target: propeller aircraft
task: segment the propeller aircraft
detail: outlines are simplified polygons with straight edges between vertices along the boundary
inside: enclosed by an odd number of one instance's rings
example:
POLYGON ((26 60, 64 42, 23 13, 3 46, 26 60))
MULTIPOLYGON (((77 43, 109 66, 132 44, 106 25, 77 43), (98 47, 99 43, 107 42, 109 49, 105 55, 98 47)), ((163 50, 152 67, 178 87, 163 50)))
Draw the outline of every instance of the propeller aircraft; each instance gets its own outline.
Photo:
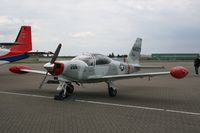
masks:
POLYGON ((105 82, 108 87, 108 93, 111 98, 117 95, 117 89, 114 85, 113 82, 117 80, 128 79, 140 77, 148 77, 166 75, 170 75, 170 74, 174 77, 178 79, 185 77, 188 73, 187 69, 181 66, 172 67, 170 71, 160 72, 137 73, 140 69, 153 68, 159 68, 161 67, 147 66, 143 66, 139 64, 139 60, 141 51, 141 46, 142 40, 141 38, 137 38, 129 54, 126 62, 122 62, 113 60, 105 55, 99 54, 87 54, 78 56, 69 61, 56 61, 57 58, 62 45, 60 43, 58 46, 50 62, 46 63, 44 67, 46 71, 33 70, 27 66, 14 66, 9 69, 11 72, 19 74, 30 73, 35 73, 45 75, 43 80, 40 85, 40 89, 45 82, 47 75, 51 75, 55 78, 46 82, 49 83, 58 82, 58 86, 57 89, 59 93, 55 95, 54 99, 58 100, 62 100, 66 98, 70 94, 74 93, 74 84, 79 84, 77 85, 88 83, 92 83, 105 82))

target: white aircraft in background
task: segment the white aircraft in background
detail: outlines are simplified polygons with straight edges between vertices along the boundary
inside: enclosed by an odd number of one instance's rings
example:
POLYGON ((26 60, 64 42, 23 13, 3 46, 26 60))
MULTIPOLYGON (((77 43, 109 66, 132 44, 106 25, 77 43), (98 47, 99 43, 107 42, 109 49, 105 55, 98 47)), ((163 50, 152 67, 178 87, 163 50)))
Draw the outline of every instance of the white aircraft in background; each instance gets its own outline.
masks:
POLYGON ((154 76, 167 75, 171 74, 174 77, 179 79, 185 77, 188 73, 187 69, 181 66, 174 67, 170 71, 162 72, 138 73, 137 73, 141 68, 145 69, 146 68, 152 68, 154 67, 141 66, 139 63, 141 48, 142 39, 138 38, 137 39, 128 56, 128 62, 123 62, 112 60, 112 59, 100 54, 91 54, 78 56, 69 61, 56 61, 58 55, 61 48, 61 44, 59 44, 50 62, 45 64, 44 67, 46 69, 46 73, 45 71, 32 70, 30 67, 24 66, 14 66, 10 68, 10 71, 17 74, 30 73, 44 74, 45 76, 43 80, 40 85, 40 89, 45 82, 47 75, 50 75, 58 77, 53 79, 46 82, 51 83, 57 81, 60 85, 56 88, 59 92, 55 97, 56 100, 61 100, 65 98, 70 94, 74 93, 74 88, 73 83, 80 85, 86 83, 94 83, 103 82, 107 83, 109 96, 113 97, 117 95, 117 90, 112 81, 141 77, 150 77, 154 76))
POLYGON ((14 43, 0 43, 0 65, 9 63, 24 59, 29 57, 29 56, 28 52, 32 50, 32 46, 31 33, 31 27, 29 26, 22 26, 14 43))

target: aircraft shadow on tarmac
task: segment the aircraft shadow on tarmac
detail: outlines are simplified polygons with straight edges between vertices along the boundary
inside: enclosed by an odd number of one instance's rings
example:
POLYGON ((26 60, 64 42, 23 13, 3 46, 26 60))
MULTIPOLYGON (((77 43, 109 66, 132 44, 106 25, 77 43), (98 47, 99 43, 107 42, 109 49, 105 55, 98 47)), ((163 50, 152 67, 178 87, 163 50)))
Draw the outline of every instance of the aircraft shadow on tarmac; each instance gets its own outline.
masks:
MULTIPOLYGON (((74 94, 69 96, 65 99, 68 100, 80 100, 78 99, 84 100, 88 100, 106 102, 116 103, 131 104, 135 104, 157 106, 169 106, 172 104, 177 104, 181 105, 185 103, 185 101, 184 100, 176 99, 173 102, 173 96, 168 95, 170 94, 165 94, 167 88, 164 89, 160 87, 150 87, 146 88, 143 86, 136 86, 129 89, 122 89, 124 88, 119 89, 118 94, 116 97, 109 97, 109 96, 106 89, 90 90, 90 91, 82 89, 83 90, 75 90, 74 94)), ((53 92, 50 93, 53 94, 53 92)))
MULTIPOLYGON (((183 105, 186 101, 179 99, 174 99, 174 96, 171 96, 172 92, 168 92, 174 88, 167 87, 153 86, 144 85, 138 86, 132 86, 132 87, 124 85, 116 85, 119 87, 118 94, 116 97, 109 97, 108 93, 106 92, 108 91, 105 87, 100 84, 100 85, 95 86, 91 86, 89 85, 84 88, 76 88, 73 94, 67 97, 64 101, 72 100, 87 100, 103 102, 118 103, 124 104, 139 105, 151 106, 152 107, 156 106, 163 107, 172 106, 175 104, 183 105)), ((46 86, 42 89, 36 89, 37 85, 34 86, 34 87, 17 89, 13 90, 14 92, 18 93, 34 95, 38 95, 52 97, 52 101, 54 96, 57 92, 54 87, 55 86, 46 86)))

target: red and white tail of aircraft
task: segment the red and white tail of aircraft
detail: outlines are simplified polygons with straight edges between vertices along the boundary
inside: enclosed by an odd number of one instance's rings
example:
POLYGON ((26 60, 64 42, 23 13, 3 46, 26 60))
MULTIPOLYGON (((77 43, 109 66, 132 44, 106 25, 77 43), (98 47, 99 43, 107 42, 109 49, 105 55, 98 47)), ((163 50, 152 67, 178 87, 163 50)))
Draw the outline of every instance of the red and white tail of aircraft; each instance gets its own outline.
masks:
POLYGON ((14 43, 0 43, 0 65, 13 62, 24 59, 29 57, 29 54, 28 56, 27 52, 32 50, 32 46, 31 31, 31 26, 22 26, 14 43))

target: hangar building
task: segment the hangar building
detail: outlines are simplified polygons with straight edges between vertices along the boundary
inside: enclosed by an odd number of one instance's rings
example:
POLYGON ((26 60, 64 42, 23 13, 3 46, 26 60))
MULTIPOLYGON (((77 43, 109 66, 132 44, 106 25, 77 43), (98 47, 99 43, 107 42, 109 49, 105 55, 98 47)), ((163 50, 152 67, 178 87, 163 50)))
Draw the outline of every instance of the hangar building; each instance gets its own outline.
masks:
POLYGON ((200 57, 199 53, 153 53, 152 55, 152 59, 159 60, 192 60, 198 57, 200 57))

